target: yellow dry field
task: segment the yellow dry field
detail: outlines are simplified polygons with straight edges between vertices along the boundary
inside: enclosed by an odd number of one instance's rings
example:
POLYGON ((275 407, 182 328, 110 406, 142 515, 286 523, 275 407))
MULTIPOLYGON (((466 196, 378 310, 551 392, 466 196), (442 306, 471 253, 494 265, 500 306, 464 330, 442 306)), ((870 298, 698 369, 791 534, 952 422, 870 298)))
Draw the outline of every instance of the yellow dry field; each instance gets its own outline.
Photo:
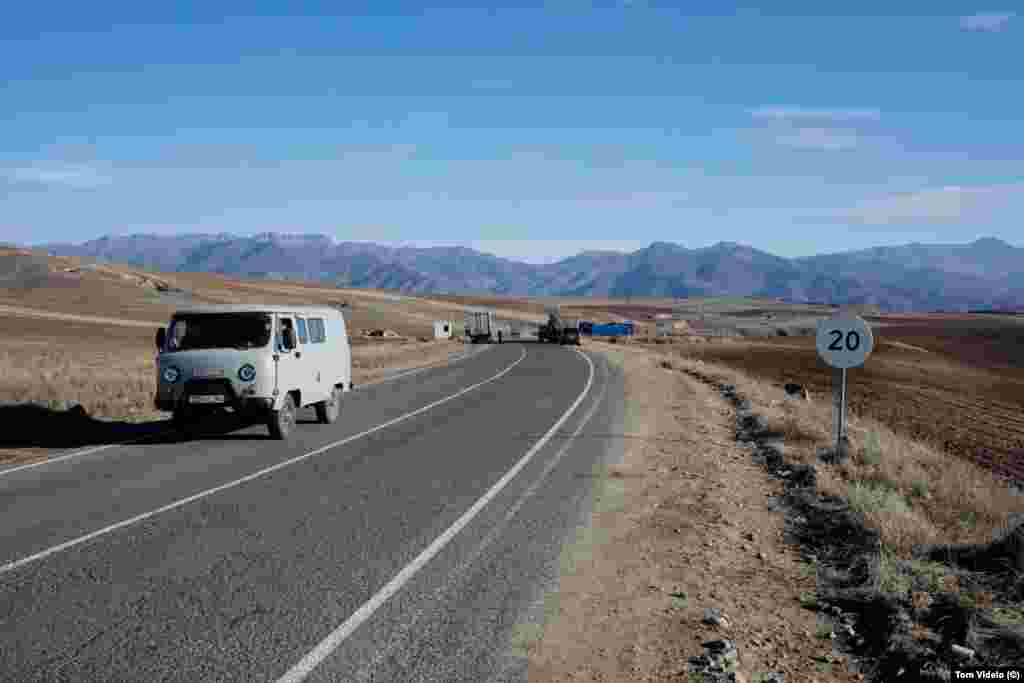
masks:
MULTIPOLYGON (((463 348, 459 343, 432 340, 434 318, 454 318, 421 303, 381 292, 337 289, 302 284, 237 281, 213 274, 152 273, 124 266, 108 265, 85 267, 74 258, 48 258, 48 269, 33 273, 32 286, 0 287, 0 401, 65 400, 80 402, 93 417, 132 422, 156 420, 168 417, 152 408, 155 379, 154 333, 182 303, 158 291, 156 287, 188 290, 191 303, 350 304, 346 319, 353 344, 353 380, 357 385, 376 381, 390 372, 443 362, 463 348), (361 329, 388 329, 401 336, 387 341, 361 338, 361 329)), ((6 448, 0 441, 0 463, 46 457, 51 451, 38 448, 6 448)))
MULTIPOLYGON (((0 312, 0 328, 5 330, 5 346, 0 352, 0 400, 73 400, 81 403, 91 415, 121 419, 134 415, 154 415, 152 401, 155 384, 155 350, 152 344, 153 329, 36 318, 7 317, 0 312)), ((353 345, 353 380, 357 385, 373 381, 388 372, 439 362, 462 350, 462 345, 451 341, 435 341, 425 342, 400 340, 394 342, 358 343, 353 345)))

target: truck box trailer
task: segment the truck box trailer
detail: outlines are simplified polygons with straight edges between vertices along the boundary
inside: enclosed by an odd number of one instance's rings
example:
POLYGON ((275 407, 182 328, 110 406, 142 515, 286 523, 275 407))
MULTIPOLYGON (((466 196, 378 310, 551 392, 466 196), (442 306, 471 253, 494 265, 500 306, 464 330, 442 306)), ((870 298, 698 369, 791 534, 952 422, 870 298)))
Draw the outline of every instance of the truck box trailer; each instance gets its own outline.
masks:
POLYGON ((492 342, 497 334, 497 325, 494 312, 487 310, 466 311, 465 322, 466 336, 470 339, 471 343, 492 342))

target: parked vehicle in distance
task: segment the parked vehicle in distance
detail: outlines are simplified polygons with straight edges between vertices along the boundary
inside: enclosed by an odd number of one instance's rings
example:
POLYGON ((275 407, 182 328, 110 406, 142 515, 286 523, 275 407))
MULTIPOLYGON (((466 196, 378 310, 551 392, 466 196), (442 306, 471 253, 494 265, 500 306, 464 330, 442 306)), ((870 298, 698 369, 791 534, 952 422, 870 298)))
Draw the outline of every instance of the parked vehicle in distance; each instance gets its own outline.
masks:
POLYGON ((548 314, 548 320, 538 329, 538 341, 542 343, 557 343, 561 337, 562 322, 557 310, 550 310, 548 314))
POLYGON ((564 345, 581 345, 580 339, 579 322, 575 319, 563 319, 561 331, 560 343, 564 345))
POLYGON ((497 325, 494 312, 490 310, 468 310, 465 315, 465 325, 466 335, 473 344, 484 342, 493 342, 497 334, 497 325))
POLYGON ((538 341, 551 343, 580 345, 579 320, 562 318, 556 310, 551 310, 547 321, 538 331, 538 341))
POLYGON ((319 422, 329 424, 339 419, 343 393, 352 390, 351 351, 343 312, 332 307, 263 305, 212 305, 180 309, 173 314, 168 328, 159 328, 155 337, 158 350, 156 409, 172 412, 175 426, 186 433, 202 415, 227 408, 248 418, 265 422, 273 439, 286 439, 296 424, 296 410, 314 405, 319 422))

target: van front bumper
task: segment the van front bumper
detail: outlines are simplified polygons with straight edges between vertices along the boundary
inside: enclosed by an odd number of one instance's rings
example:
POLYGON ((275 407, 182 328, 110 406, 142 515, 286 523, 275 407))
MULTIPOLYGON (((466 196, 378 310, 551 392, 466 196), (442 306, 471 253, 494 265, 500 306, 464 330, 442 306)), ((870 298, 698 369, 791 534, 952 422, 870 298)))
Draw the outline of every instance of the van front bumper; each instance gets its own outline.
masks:
POLYGON ((208 390, 190 391, 188 387, 175 387, 176 391, 162 391, 157 393, 154 398, 154 405, 157 410, 168 412, 173 412, 185 409, 200 411, 221 408, 231 408, 234 412, 259 417, 269 414, 273 407, 274 399, 269 397, 238 395, 231 391, 219 392, 213 392, 208 390), (193 395, 207 395, 212 394, 225 396, 223 403, 191 403, 188 398, 193 395))

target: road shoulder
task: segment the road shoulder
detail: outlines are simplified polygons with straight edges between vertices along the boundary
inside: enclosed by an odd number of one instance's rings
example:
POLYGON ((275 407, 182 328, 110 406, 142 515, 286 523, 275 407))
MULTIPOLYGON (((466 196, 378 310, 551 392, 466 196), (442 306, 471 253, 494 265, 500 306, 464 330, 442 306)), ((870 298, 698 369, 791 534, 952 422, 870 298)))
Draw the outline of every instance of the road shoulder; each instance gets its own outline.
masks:
POLYGON ((771 480, 734 441, 732 411, 714 389, 660 363, 663 356, 642 349, 593 345, 625 371, 626 435, 623 462, 606 468, 596 486, 590 523, 564 551, 558 592, 547 597, 547 618, 538 637, 524 646, 529 660, 529 680, 674 680, 685 679, 688 657, 703 654, 702 642, 723 638, 736 642, 740 655, 737 680, 756 680, 759 673, 782 672, 788 681, 859 680, 840 663, 829 665, 815 659, 832 655, 831 641, 818 637, 815 612, 801 608, 800 595, 815 592, 815 577, 803 571, 797 549, 782 542, 783 517, 768 510, 767 497, 782 493, 781 483, 771 480), (720 609, 725 619, 718 627, 704 622, 707 608, 720 609))

